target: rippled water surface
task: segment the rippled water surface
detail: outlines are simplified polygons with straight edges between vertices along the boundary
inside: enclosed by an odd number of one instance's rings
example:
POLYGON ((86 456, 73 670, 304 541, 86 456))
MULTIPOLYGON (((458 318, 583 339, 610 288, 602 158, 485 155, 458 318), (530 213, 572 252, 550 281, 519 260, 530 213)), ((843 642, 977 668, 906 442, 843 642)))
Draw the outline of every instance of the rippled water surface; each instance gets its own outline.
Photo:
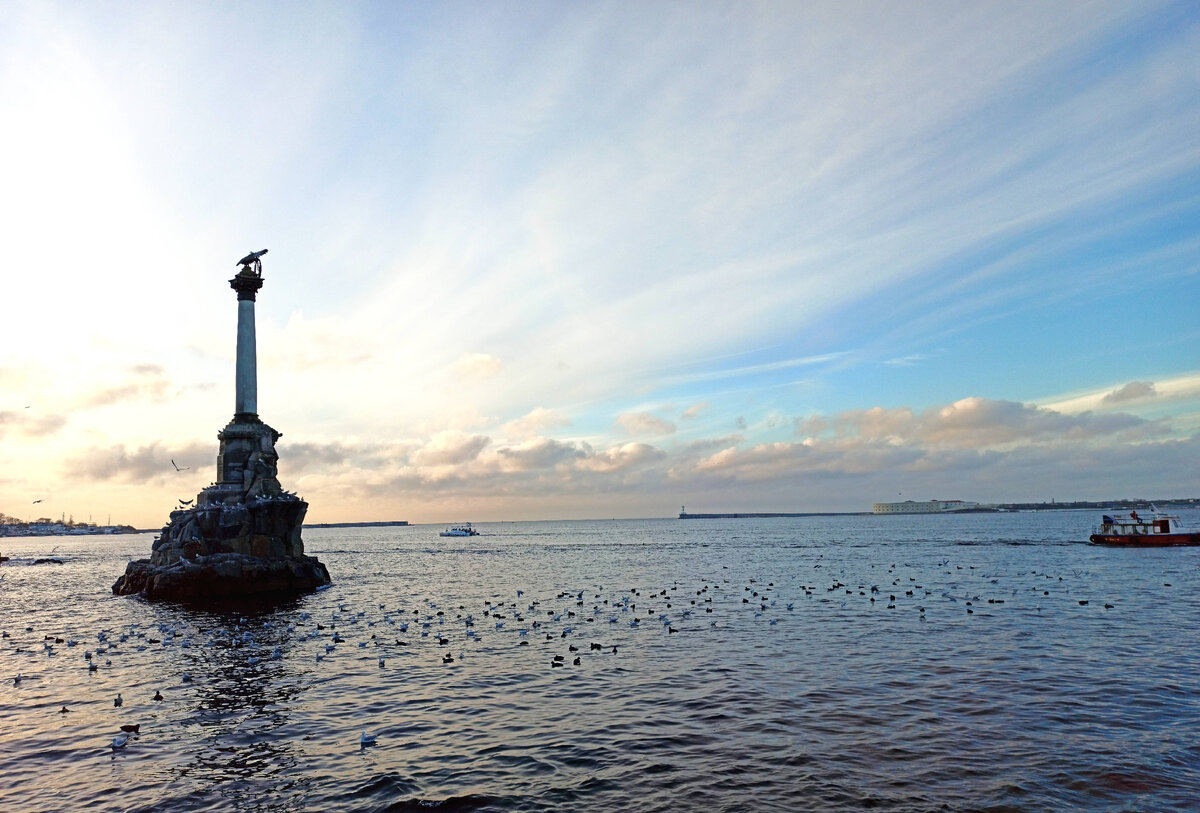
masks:
POLYGON ((1122 550, 1086 546, 1093 514, 1045 512, 1037 514, 517 523, 484 524, 480 538, 441 539, 433 527, 306 530, 304 540, 335 576, 333 588, 272 609, 201 612, 111 596, 110 587, 129 559, 147 556, 152 536, 0 539, 0 628, 0 810, 427 810, 1006 810, 1187 810, 1200 798, 1200 549, 1122 550), (110 746, 122 723, 142 727, 120 750, 110 746), (64 564, 31 564, 52 551, 64 564), (360 746, 362 732, 378 736, 373 746, 360 746))

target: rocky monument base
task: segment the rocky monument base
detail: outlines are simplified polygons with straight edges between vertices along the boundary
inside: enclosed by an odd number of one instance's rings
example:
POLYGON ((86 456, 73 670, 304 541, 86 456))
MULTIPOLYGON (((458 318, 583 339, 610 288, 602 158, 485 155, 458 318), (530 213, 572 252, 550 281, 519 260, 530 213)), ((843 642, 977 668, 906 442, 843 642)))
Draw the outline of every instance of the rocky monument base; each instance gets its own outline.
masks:
POLYGON ((328 571, 317 558, 308 556, 292 559, 265 559, 233 553, 211 555, 200 560, 182 560, 174 566, 154 566, 149 559, 130 562, 124 575, 119 578, 113 588, 114 593, 126 595, 139 594, 152 601, 170 601, 184 603, 207 603, 292 596, 311 591, 330 582, 328 571))
POLYGON ((281 435, 253 415, 238 415, 219 433, 218 482, 205 488, 196 496, 196 506, 171 512, 170 521, 153 544, 150 558, 130 562, 124 575, 113 585, 115 595, 141 594, 148 599, 187 602, 205 602, 287 596, 311 591, 331 582, 327 568, 314 557, 304 555, 301 531, 308 504, 293 493, 283 491, 277 478, 275 443, 281 435))

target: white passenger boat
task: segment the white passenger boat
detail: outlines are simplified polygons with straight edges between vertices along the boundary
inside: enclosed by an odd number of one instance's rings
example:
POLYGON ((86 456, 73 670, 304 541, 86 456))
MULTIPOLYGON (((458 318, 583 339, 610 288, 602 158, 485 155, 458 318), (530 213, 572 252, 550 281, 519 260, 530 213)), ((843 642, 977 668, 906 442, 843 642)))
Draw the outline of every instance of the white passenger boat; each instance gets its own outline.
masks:
POLYGON ((466 537, 479 535, 478 531, 472 527, 471 523, 461 523, 452 526, 443 531, 438 534, 442 537, 466 537))

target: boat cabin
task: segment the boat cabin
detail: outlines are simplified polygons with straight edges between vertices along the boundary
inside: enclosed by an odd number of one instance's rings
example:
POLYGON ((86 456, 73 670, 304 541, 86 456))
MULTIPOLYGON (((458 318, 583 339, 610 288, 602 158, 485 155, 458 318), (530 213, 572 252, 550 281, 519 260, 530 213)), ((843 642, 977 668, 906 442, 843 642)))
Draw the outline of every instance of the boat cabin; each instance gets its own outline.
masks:
POLYGON ((1150 518, 1140 518, 1135 510, 1128 515, 1103 515, 1100 530, 1100 534, 1131 535, 1168 534, 1178 532, 1178 518, 1169 516, 1155 515, 1150 518))

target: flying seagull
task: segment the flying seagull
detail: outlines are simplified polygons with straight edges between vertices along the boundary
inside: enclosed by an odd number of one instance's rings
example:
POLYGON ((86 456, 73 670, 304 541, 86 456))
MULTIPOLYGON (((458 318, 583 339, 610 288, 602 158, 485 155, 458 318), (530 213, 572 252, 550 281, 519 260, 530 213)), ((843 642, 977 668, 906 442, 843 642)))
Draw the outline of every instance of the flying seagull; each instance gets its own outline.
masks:
POLYGON ((179 467, 172 458, 171 460, 172 464, 177 472, 182 471, 189 470, 191 467, 179 467))
POLYGON ((37 504, 42 502, 44 500, 40 498, 41 499, 34 500, 32 504, 37 504))

